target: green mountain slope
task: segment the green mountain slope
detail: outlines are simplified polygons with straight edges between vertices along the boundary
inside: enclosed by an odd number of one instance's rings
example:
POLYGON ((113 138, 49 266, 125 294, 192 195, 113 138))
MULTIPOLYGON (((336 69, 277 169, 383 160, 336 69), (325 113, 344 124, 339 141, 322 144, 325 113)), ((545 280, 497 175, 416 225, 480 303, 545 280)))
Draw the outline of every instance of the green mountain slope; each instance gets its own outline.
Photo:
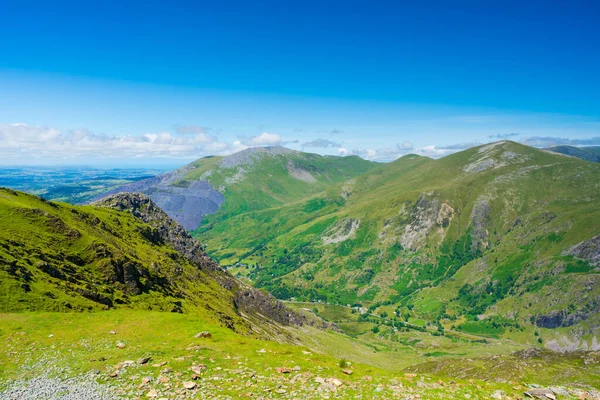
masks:
MULTIPOLYGON (((0 377, 0 397, 18 397, 25 393, 42 393, 40 387, 59 387, 61 396, 94 383, 86 399, 112 393, 117 397, 282 398, 382 398, 516 397, 540 385, 565 385, 556 389, 573 396, 597 396, 599 352, 584 352, 566 356, 527 348, 541 336, 546 342, 550 328, 535 328, 521 317, 497 317, 525 306, 502 302, 517 295, 486 305, 482 323, 470 312, 482 299, 466 284, 488 274, 479 263, 512 243, 482 235, 468 201, 444 206, 449 200, 435 201, 436 196, 469 200, 466 189, 457 194, 446 170, 435 169, 433 165, 462 165, 460 158, 449 164, 414 156, 409 156, 338 184, 323 184, 325 190, 275 206, 230 215, 202 234, 217 232, 223 224, 233 226, 225 232, 243 246, 251 245, 261 233, 264 245, 244 258, 255 262, 251 267, 240 265, 232 269, 280 292, 343 302, 335 296, 366 296, 378 285, 368 311, 321 303, 283 303, 233 277, 205 254, 200 244, 143 194, 122 193, 83 207, 48 202, 30 195, 0 188, 0 377), (397 277, 428 267, 421 260, 439 261, 440 253, 451 259, 444 264, 449 277, 459 255, 462 265, 452 277, 436 279, 402 294, 385 282, 386 270, 375 266, 404 266, 403 260, 414 259, 416 263, 398 269, 397 277), (428 226, 431 209, 437 210, 433 233, 415 233, 415 226, 428 226), (349 335, 323 328, 323 321, 312 313, 337 322, 349 335), (423 196, 424 173, 429 172, 428 185, 450 185, 448 193, 428 187, 423 196), (354 274, 372 269, 372 278, 354 282, 354 274), (365 257, 363 270, 351 264, 356 257, 365 257), (398 226, 413 226, 405 238, 398 226), (458 213, 464 217, 458 229, 456 222, 458 213), (445 307, 443 314, 435 300, 445 307)), ((587 241, 569 251, 588 263, 561 254, 566 270, 552 269, 583 288, 564 291, 579 296, 582 307, 595 297, 596 281, 575 280, 571 275, 596 279, 594 267, 599 261, 596 241, 587 241)), ((587 310, 574 310, 580 340, 588 341, 594 322, 587 310)), ((526 218, 510 227, 513 242, 530 239, 522 230, 532 222, 526 218)), ((553 252, 543 237, 524 249, 537 256, 553 252)), ((586 181, 591 170, 578 167, 590 164, 577 161, 567 168, 575 179, 586 181)), ((581 238, 593 231, 594 215, 583 225, 575 212, 573 229, 582 229, 581 238)), ((566 233, 546 236, 555 248, 576 241, 566 233)), ((573 208, 574 191, 556 190, 559 200, 573 208)), ((594 201, 592 189, 579 192, 581 208, 594 201)), ((479 178, 472 177, 456 187, 471 188, 479 178)), ((554 306, 556 299, 543 292, 545 301, 554 306)), ((504 151, 517 153, 528 148, 516 148, 504 151)), ((527 269, 542 270, 545 266, 531 265, 527 269)), ((515 157, 501 153, 499 160, 515 157)))
POLYGON ((600 225, 600 166, 576 159, 564 157, 511 142, 504 141, 474 148, 437 160, 410 155, 323 191, 307 200, 303 199, 282 206, 234 215, 215 224, 203 224, 196 233, 207 246, 210 253, 231 266, 230 270, 283 298, 369 306, 375 314, 386 313, 401 321, 425 321, 435 326, 500 337, 506 335, 518 341, 537 343, 541 329, 544 344, 556 348, 583 348, 597 345, 597 330, 600 325, 600 279, 598 261, 600 225))
POLYGON ((288 309, 269 295, 243 284, 221 269, 219 265, 205 255, 200 244, 145 196, 136 194, 121 194, 107 198, 92 206, 78 207, 45 201, 38 197, 0 188, 0 311, 5 312, 34 311, 89 311, 119 308, 194 313, 240 332, 269 333, 265 327, 281 325, 297 325, 316 322, 288 309))
POLYGON ((283 205, 311 196, 322 191, 326 188, 378 167, 377 163, 369 162, 355 156, 349 157, 323 156, 300 152, 276 146, 252 148, 226 157, 205 157, 171 172, 123 186, 117 189, 97 195, 96 200, 111 194, 122 192, 133 192, 146 194, 173 219, 190 231, 198 228, 205 216, 215 214, 209 218, 211 224, 243 212, 252 211, 283 205))
POLYGON ((571 156, 574 157, 579 158, 583 160, 595 162, 600 162, 600 146, 578 147, 563 145, 559 146, 554 146, 546 149, 553 152, 571 156))
POLYGON ((266 209, 284 205, 309 197, 324 190, 332 185, 336 185, 379 166, 378 164, 366 161, 357 156, 347 157, 323 156, 291 150, 280 147, 260 147, 246 150, 227 157, 215 157, 200 159, 189 166, 186 174, 173 185, 184 185, 196 180, 206 180, 217 190, 224 194, 225 200, 216 213, 207 217, 207 221, 204 225, 218 225, 223 221, 242 213, 266 209))

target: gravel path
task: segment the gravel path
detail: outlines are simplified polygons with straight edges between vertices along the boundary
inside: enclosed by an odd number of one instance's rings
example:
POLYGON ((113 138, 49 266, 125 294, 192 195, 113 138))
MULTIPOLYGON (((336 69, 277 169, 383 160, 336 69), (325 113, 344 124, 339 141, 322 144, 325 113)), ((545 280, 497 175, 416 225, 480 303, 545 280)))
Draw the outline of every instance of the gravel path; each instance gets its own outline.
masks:
POLYGON ((63 380, 46 376, 37 377, 27 381, 21 380, 16 380, 0 384, 0 399, 7 400, 98 400, 113 400, 119 398, 110 386, 97 383, 94 375, 91 374, 63 380))

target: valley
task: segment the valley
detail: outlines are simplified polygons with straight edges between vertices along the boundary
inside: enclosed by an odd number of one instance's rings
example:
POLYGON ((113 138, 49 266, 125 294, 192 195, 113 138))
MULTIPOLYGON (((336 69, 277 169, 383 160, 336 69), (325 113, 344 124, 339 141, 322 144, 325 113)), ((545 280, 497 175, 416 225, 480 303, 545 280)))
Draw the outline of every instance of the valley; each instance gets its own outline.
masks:
POLYGON ((598 395, 600 305, 598 221, 600 165, 506 141, 473 148, 436 160, 409 154, 387 165, 369 162, 356 157, 319 156, 276 147, 251 149, 231 156, 203 158, 178 170, 102 192, 86 206, 74 206, 7 189, 0 190, 0 308, 1 312, 0 392, 9 395, 37 381, 42 391, 71 377, 87 395, 110 398, 237 398, 241 396, 264 398, 519 398, 538 389, 564 399, 598 395), (195 206, 217 199, 210 210, 195 206))
MULTIPOLYGON (((599 291, 597 261, 598 184, 600 176, 598 165, 509 142, 500 142, 474 148, 437 160, 408 155, 392 163, 373 166, 371 170, 339 183, 333 182, 320 192, 305 191, 284 202, 277 192, 252 185, 252 168, 245 164, 221 168, 219 178, 213 177, 210 164, 187 177, 203 177, 224 193, 225 201, 217 212, 207 216, 193 234, 206 244, 208 252, 232 273, 258 287, 263 287, 279 298, 362 307, 377 315, 387 314, 399 326, 410 321, 418 321, 434 331, 454 330, 491 337, 504 337, 528 345, 541 345, 556 350, 597 349, 599 291), (231 181, 241 168, 250 172, 231 181), (578 316, 565 319, 565 311, 578 316), (554 289, 568 286, 568 291, 554 289)), ((256 171, 265 174, 266 165, 256 171)), ((287 162, 283 155, 277 165, 287 162)))
POLYGON ((0 350, 0 400, 600 400, 600 35, 600 2, 577 2, 243 1, 48 2, 0 1, 0 350))

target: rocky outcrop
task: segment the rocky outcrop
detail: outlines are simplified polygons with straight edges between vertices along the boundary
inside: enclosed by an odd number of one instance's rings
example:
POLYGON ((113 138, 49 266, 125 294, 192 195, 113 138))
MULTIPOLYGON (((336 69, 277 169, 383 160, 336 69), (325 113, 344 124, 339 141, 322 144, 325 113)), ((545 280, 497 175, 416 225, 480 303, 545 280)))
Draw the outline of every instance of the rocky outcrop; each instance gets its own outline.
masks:
POLYGON ((436 198, 425 194, 421 194, 410 212, 408 222, 404 228, 404 232, 401 237, 400 242, 403 248, 413 250, 418 250, 424 243, 429 233, 437 223, 441 208, 441 202, 436 198))
POLYGON ((92 204, 96 206, 108 207, 116 210, 128 212, 138 219, 150 225, 152 229, 143 233, 145 237, 157 244, 164 241, 191 261, 205 270, 221 270, 220 266, 206 255, 203 248, 200 243, 193 238, 188 231, 170 217, 147 196, 139 193, 120 193, 108 197, 92 204))
POLYGON ((491 169, 498 169, 512 164, 525 162, 528 158, 528 156, 514 152, 515 151, 506 150, 510 144, 506 141, 500 141, 483 146, 469 159, 470 163, 464 166, 463 171, 469 174, 478 173, 491 169))
MULTIPOLYGON (((190 182, 180 181, 186 171, 185 166, 183 169, 136 182, 123 186, 101 195, 101 197, 109 196, 119 193, 144 193, 169 216, 187 230, 194 230, 199 226, 205 215, 215 213, 226 198, 207 181, 199 180, 190 182)), ((100 200, 100 198, 96 198, 92 202, 100 200)))
POLYGON ((423 247, 426 243, 428 237, 435 233, 441 242, 446 234, 447 230, 455 216, 455 210, 446 202, 441 201, 436 197, 434 193, 422 193, 413 205, 408 201, 404 203, 396 215, 383 221, 383 225, 378 235, 382 242, 388 244, 392 244, 399 243, 404 249, 415 251, 423 247))
POLYGON ((600 267, 600 234, 586 241, 580 243, 572 247, 566 251, 566 255, 571 255, 577 258, 587 261, 591 265, 595 267, 600 267))
POLYGON ((472 211, 471 216, 472 231, 471 234, 472 241, 471 246, 471 251, 484 250, 488 245, 488 227, 491 223, 490 218, 490 211, 491 209, 490 204, 487 198, 480 198, 475 204, 472 211))
POLYGON ((544 315, 540 315, 535 318, 535 322, 536 326, 543 328, 555 329, 561 327, 568 327, 573 325, 583 320, 587 317, 584 313, 569 313, 558 311, 544 315))
MULTIPOLYGON (((311 324, 305 314, 300 314, 287 307, 267 292, 247 286, 239 286, 236 291, 234 303, 237 308, 245 312, 259 313, 264 316, 268 317, 275 322, 285 325, 298 325, 311 324)), ((327 323, 323 323, 322 327, 327 327, 327 323)))
POLYGON ((356 232, 360 226, 360 220, 356 219, 348 218, 344 218, 336 223, 327 230, 323 235, 322 240, 324 244, 332 244, 339 243, 354 237, 356 232))

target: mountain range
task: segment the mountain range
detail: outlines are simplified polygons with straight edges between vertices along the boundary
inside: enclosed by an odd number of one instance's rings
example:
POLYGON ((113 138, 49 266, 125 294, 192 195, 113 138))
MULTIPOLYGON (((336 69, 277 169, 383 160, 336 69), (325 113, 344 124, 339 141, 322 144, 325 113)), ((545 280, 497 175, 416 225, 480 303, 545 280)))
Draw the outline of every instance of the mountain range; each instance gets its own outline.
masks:
POLYGON ((547 150, 558 153, 582 159, 588 161, 596 162, 600 162, 600 146, 596 146, 578 147, 563 145, 557 145, 559 146, 548 147, 547 150))
POLYGON ((85 372, 97 367, 102 379, 114 380, 127 397, 182 394, 211 396, 225 388, 227 395, 256 394, 314 397, 316 393, 387 398, 403 395, 448 397, 456 394, 500 398, 538 386, 518 386, 518 381, 581 386, 555 389, 576 396, 595 392, 600 362, 600 164, 507 141, 471 148, 437 160, 410 154, 390 163, 373 163, 357 157, 322 156, 276 147, 254 148, 226 157, 206 157, 168 173, 131 183, 97 196, 90 204, 75 206, 8 189, 0 189, 0 305, 3 321, 0 334, 7 344, 0 354, 0 363, 7 366, 0 379, 26 373, 40 374, 50 364, 45 353, 85 372), (139 360, 147 376, 138 386, 139 374, 124 367, 136 361, 109 364, 122 353, 139 360), (32 349, 42 349, 28 373, 18 368, 32 349), (143 366, 149 356, 169 360, 150 366, 143 366), (121 335, 116 347, 102 335, 121 335), (155 374, 152 368, 171 365, 155 374), (75 321, 87 320, 85 329, 75 321))
POLYGON ((502 141, 473 148, 436 160, 410 154, 388 164, 371 163, 356 157, 325 157, 276 147, 252 149, 230 156, 201 159, 161 178, 157 186, 153 180, 141 181, 144 191, 167 206, 172 216, 189 222, 178 198, 197 194, 197 187, 211 188, 204 193, 216 199, 211 210, 202 210, 187 227, 206 246, 207 252, 232 273, 256 287, 265 288, 280 299, 328 303, 367 309, 377 315, 390 315, 402 321, 512 339, 533 344, 539 341, 540 329, 546 345, 557 350, 597 348, 600 309, 599 254, 599 199, 600 165, 507 141, 502 141))

